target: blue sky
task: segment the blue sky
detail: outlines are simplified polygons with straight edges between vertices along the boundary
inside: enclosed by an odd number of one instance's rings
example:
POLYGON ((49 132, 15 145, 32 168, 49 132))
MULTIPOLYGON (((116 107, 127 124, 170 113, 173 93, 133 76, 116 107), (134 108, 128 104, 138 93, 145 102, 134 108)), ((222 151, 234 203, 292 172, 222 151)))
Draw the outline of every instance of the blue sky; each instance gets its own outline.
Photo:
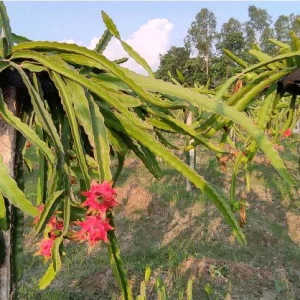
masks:
MULTIPOLYGON (((187 32, 188 28, 198 12, 204 7, 214 12, 217 18, 219 26, 232 16, 242 21, 247 20, 247 9, 249 5, 255 5, 258 7, 266 9, 272 16, 274 21, 281 14, 297 13, 295 7, 295 2, 290 1, 280 2, 239 2, 235 1, 213 2, 208 2, 204 1, 198 2, 119 2, 91 2, 87 1, 81 2, 48 2, 44 1, 40 2, 13 2, 5 1, 13 30, 18 34, 22 34, 35 40, 41 39, 58 40, 63 40, 70 39, 79 40, 87 44, 91 38, 102 33, 104 28, 101 18, 101 10, 103 10, 111 16, 119 29, 123 37, 127 37, 150 19, 159 18, 165 18, 175 26, 171 35, 171 44, 180 45, 187 32)), ((296 4, 300 6, 300 2, 296 4)))
MULTIPOLYGON (((266 9, 273 18, 273 22, 281 14, 300 13, 300 8, 298 11, 295 9, 295 2, 258 2, 235 1, 211 2, 200 1, 196 2, 116 2, 112 1, 108 2, 74 2, 70 1, 62 2, 15 2, 5 1, 12 28, 15 33, 22 35, 34 40, 52 40, 61 41, 72 40, 83 45, 88 46, 93 38, 100 37, 104 30, 104 26, 101 17, 101 9, 109 14, 116 24, 123 38, 128 39, 141 28, 145 24, 153 30, 159 31, 164 30, 165 32, 160 38, 162 44, 156 50, 155 39, 153 41, 153 50, 165 52, 171 45, 179 46, 183 45, 183 40, 191 23, 194 19, 196 14, 204 7, 214 12, 218 22, 218 28, 232 16, 243 22, 247 19, 247 10, 249 5, 255 5, 258 7, 266 9), (155 19, 164 20, 162 26, 158 21, 154 24, 146 23, 155 19), (163 43, 163 39, 168 41, 163 43)), ((139 43, 142 45, 141 36, 144 35, 146 39, 149 32, 144 27, 144 31, 140 32, 139 39, 139 43)), ((132 46, 135 45, 139 48, 138 41, 134 42, 132 37, 132 46)), ((300 7, 300 3, 296 1, 296 5, 300 7)))

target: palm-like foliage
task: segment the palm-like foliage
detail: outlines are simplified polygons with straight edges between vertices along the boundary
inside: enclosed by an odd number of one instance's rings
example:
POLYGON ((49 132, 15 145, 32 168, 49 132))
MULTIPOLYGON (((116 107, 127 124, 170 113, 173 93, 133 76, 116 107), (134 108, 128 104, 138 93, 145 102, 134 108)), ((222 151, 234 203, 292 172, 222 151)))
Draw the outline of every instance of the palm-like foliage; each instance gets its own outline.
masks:
MULTIPOLYGON (((245 244, 245 238, 226 199, 220 194, 200 175, 193 170, 172 153, 172 145, 162 137, 161 132, 187 135, 194 139, 194 145, 200 144, 217 153, 222 153, 221 145, 217 145, 210 139, 216 132, 233 123, 239 125, 247 134, 247 149, 252 154, 258 147, 263 150, 281 176, 289 183, 294 183, 277 152, 263 132, 272 114, 276 95, 275 82, 295 68, 283 63, 298 56, 300 51, 290 51, 274 58, 268 58, 259 64, 249 67, 229 80, 212 96, 154 79, 150 67, 131 47, 121 40, 120 35, 111 19, 103 12, 103 19, 107 27, 94 52, 80 46, 53 42, 33 42, 12 33, 4 7, 2 3, 0 8, 4 35, 2 39, 2 57, 0 61, 0 70, 4 77, 13 72, 26 88, 29 99, 28 103, 17 103, 24 108, 19 115, 13 115, 6 106, 4 99, 0 97, 0 113, 3 119, 20 133, 18 147, 20 155, 24 154, 25 140, 29 140, 37 148, 39 167, 36 203, 31 203, 10 176, 6 165, 0 160, 0 192, 13 206, 34 217, 38 215, 37 205, 44 203, 45 207, 35 227, 37 233, 43 232, 54 211, 58 209, 63 211, 64 229, 53 245, 51 262, 45 275, 40 282, 40 287, 45 288, 53 279, 61 266, 60 256, 64 238, 67 238, 69 224, 80 216, 82 200, 70 178, 76 178, 80 190, 89 190, 92 178, 100 182, 107 180, 115 183, 121 171, 127 153, 132 150, 155 177, 160 178, 162 173, 155 157, 159 157, 181 173, 207 196, 214 203, 229 225, 240 242, 245 244), (102 54, 109 41, 113 36, 120 40, 127 53, 148 71, 149 76, 138 75, 124 68, 119 64, 125 60, 111 62, 102 54), (269 85, 266 100, 260 110, 257 125, 253 125, 251 120, 243 112, 253 98, 269 85), (184 124, 176 115, 176 111, 184 108, 195 111, 199 110, 208 112, 209 118, 191 126, 184 124), (234 81, 248 76, 252 79, 236 94, 229 96, 227 91, 234 81), (118 167, 113 171, 111 163, 112 152, 118 156, 118 167)), ((110 231, 108 249, 111 264, 121 289, 123 298, 128 299, 132 298, 114 232, 110 231)), ((109 211, 108 216, 113 226, 113 212, 109 211)), ((0 197, 0 208, 5 208, 3 197, 0 197)), ((20 160, 19 169, 23 166, 24 161, 20 160)), ((6 214, 1 214, 3 220, 6 214)))

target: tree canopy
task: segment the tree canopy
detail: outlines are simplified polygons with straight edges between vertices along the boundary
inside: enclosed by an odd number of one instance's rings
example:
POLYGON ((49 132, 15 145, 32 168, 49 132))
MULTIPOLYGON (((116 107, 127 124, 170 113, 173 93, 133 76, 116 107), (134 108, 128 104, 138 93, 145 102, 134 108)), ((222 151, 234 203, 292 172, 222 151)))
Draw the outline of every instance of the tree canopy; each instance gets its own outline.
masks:
POLYGON ((174 79, 178 80, 176 69, 178 69, 184 76, 186 84, 193 85, 195 82, 204 85, 209 81, 211 87, 221 84, 241 67, 235 63, 223 52, 225 48, 246 62, 251 63, 257 63, 257 58, 248 52, 252 49, 260 50, 269 55, 274 55, 278 54, 279 48, 270 41, 272 38, 288 44, 291 40, 290 32, 293 31, 296 35, 300 35, 300 24, 298 20, 299 16, 294 14, 286 15, 280 15, 274 22, 266 9, 262 9, 252 5, 248 7, 248 19, 243 23, 233 17, 229 18, 217 32, 217 19, 213 12, 204 7, 196 15, 189 28, 186 36, 184 40, 184 47, 178 47, 172 46, 168 52, 160 57, 160 66, 156 73, 156 77, 167 81, 171 80, 169 75, 171 74, 174 79))

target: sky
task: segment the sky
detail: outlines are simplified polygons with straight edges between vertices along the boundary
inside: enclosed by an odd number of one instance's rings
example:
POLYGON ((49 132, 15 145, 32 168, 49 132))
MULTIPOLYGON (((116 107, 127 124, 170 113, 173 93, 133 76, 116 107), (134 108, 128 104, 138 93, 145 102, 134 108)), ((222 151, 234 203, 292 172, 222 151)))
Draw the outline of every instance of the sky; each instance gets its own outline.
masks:
MULTIPOLYGON (((105 11, 114 21, 123 39, 145 58, 152 69, 156 70, 159 65, 159 54, 165 54, 171 46, 182 46, 189 27, 198 12, 203 8, 211 10, 216 16, 218 30, 231 16, 243 22, 247 20, 248 14, 247 10, 250 5, 254 5, 260 8, 266 9, 275 21, 279 15, 283 14, 287 15, 300 12, 295 9, 295 5, 300 7, 300 3, 293 1, 257 1, 253 2, 243 1, 208 1, 188 1, 136 2, 124 1, 120 2, 114 1, 81 1, 50 2, 24 1, 18 2, 4 1, 10 20, 12 29, 14 33, 25 36, 33 40, 44 40, 74 43, 91 48, 95 46, 105 29, 101 16, 101 10, 105 11)), ((104 53, 110 59, 116 59, 127 55, 117 40, 112 40, 104 53)), ((144 73, 143 69, 132 60, 123 65, 139 73, 144 73)))

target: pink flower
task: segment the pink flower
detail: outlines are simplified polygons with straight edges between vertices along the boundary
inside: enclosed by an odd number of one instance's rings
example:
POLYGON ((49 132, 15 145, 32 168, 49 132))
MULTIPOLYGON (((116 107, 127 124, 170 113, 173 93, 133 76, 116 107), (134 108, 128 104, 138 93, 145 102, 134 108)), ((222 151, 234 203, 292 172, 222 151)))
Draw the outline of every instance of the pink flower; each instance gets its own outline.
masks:
POLYGON ((37 207, 37 208, 39 212, 39 215, 34 219, 33 223, 34 225, 37 224, 40 219, 41 213, 43 212, 44 208, 44 204, 42 204, 37 207))
POLYGON ((283 133, 283 137, 290 137, 292 134, 292 132, 290 128, 286 129, 287 130, 283 133))
POLYGON ((53 246, 54 240, 54 239, 49 238, 45 238, 39 243, 38 244, 40 248, 38 252, 35 254, 43 256, 46 260, 50 259, 52 255, 51 252, 53 246))
POLYGON ((53 215, 50 219, 47 225, 54 231, 57 230, 62 230, 64 226, 64 222, 63 221, 59 221, 55 215, 53 215))
POLYGON ((73 235, 73 239, 83 241, 88 241, 91 247, 95 245, 95 243, 101 240, 107 243, 108 242, 107 233, 109 231, 115 229, 109 224, 108 219, 103 220, 103 219, 100 215, 97 215, 93 216, 86 216, 86 220, 81 222, 80 221, 76 222, 74 222, 83 228, 78 232, 73 235))
POLYGON ((99 184, 95 181, 92 181, 91 188, 90 190, 86 192, 82 192, 83 195, 87 197, 86 201, 82 203, 82 206, 87 206, 89 207, 87 213, 88 214, 93 211, 100 212, 102 215, 106 213, 107 209, 117 205, 118 204, 115 200, 116 196, 116 191, 112 188, 111 184, 106 181, 102 182, 104 183, 99 184))

